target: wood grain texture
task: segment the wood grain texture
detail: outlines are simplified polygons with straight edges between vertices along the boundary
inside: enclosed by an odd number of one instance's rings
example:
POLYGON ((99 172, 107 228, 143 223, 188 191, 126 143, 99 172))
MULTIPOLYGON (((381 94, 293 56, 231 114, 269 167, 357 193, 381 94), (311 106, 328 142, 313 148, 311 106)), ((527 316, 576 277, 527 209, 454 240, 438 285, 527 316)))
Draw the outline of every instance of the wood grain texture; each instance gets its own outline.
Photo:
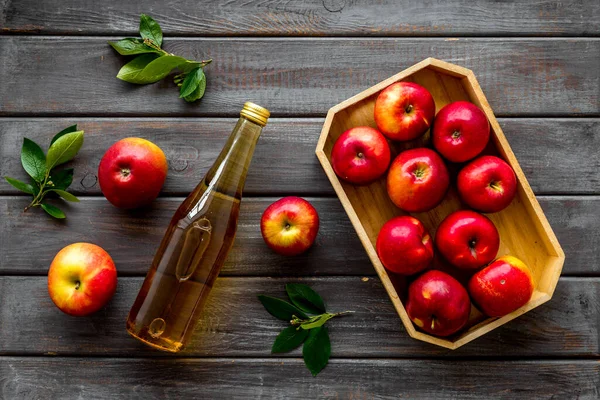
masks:
MULTIPOLYGON (((188 195, 200 181, 222 149, 237 120, 232 118, 184 119, 61 119, 12 120, 0 119, 0 174, 27 179, 19 157, 23 136, 29 137, 47 148, 53 134, 76 122, 79 128, 85 130, 85 144, 72 164, 75 169, 75 176, 71 190, 79 194, 101 194, 97 178, 98 165, 105 151, 116 141, 131 136, 146 138, 160 146, 166 154, 169 164, 168 178, 163 189, 163 195, 188 195)), ((260 139, 253 158, 244 194, 271 195, 284 193, 333 195, 333 191, 314 154, 314 148, 322 121, 314 119, 284 120, 275 119, 269 122, 260 139)), ((0 186, 0 194, 16 194, 15 189, 3 182, 0 186)))
POLYGON ((165 46, 168 51, 194 59, 213 58, 214 62, 206 70, 208 82, 206 95, 199 103, 189 104, 178 98, 176 86, 168 79, 152 85, 139 86, 120 81, 114 77, 125 61, 105 41, 117 38, 7 36, 0 43, 0 115, 139 116, 238 116, 242 103, 251 100, 269 109, 273 116, 323 116, 330 107, 430 56, 458 64, 473 70, 498 116, 567 115, 600 116, 600 71, 596 68, 600 61, 600 39, 497 39, 491 38, 450 40, 439 38, 408 39, 371 39, 337 38, 302 39, 279 38, 267 39, 237 38, 228 39, 208 38, 167 40, 165 46))
POLYGON ((106 308, 91 317, 76 318, 65 315, 56 308, 47 294, 45 277, 1 277, 0 282, 0 316, 3 323, 0 329, 0 354, 117 356, 122 357, 156 356, 161 357, 191 356, 212 357, 299 357, 300 349, 281 355, 271 355, 270 350, 275 337, 287 325, 266 312, 256 296, 261 293, 287 299, 283 285, 290 282, 304 282, 322 294, 329 311, 354 310, 354 315, 333 319, 328 324, 332 340, 332 356, 348 358, 375 357, 387 358, 430 357, 599 357, 600 278, 562 278, 552 301, 452 352, 408 337, 379 279, 372 277, 365 281, 360 277, 294 278, 219 278, 204 310, 200 322, 188 347, 177 355, 156 351, 131 338, 125 331, 125 320, 142 282, 142 278, 120 278, 116 295, 106 308))
MULTIPOLYGON (((128 274, 145 275, 172 216, 183 199, 179 198, 161 199, 145 210, 130 211, 118 210, 105 200, 98 198, 85 199, 80 203, 64 205, 69 218, 63 222, 49 219, 39 212, 22 213, 23 201, 0 198, 0 213, 7 212, 0 217, 0 260, 0 272, 29 273, 45 273, 56 252, 69 243, 75 241, 85 241, 95 243, 106 249, 113 257, 120 273, 128 274), (28 252, 24 253, 20 244, 26 234, 30 245, 28 252), (31 251, 40 252, 31 258, 31 251)), ((321 217, 321 229, 314 246, 305 254, 294 257, 279 256, 266 247, 261 235, 259 226, 262 213, 274 199, 257 199, 247 198, 242 203, 235 244, 222 271, 222 275, 342 275, 356 273, 373 273, 372 268, 343 210, 336 199, 311 199, 321 217)))
POLYGON ((3 33, 31 33, 76 35, 109 34, 137 35, 139 13, 150 13, 161 25, 166 34, 195 35, 291 35, 296 36, 335 35, 386 36, 504 35, 524 36, 529 35, 596 35, 600 33, 600 5, 594 0, 572 0, 559 2, 515 0, 498 2, 486 1, 474 3, 461 0, 424 2, 417 0, 403 1, 401 6, 393 0, 378 1, 316 0, 293 2, 277 0, 236 2, 220 0, 203 1, 201 5, 191 0, 186 0, 168 4, 160 1, 144 2, 144 8, 135 3, 65 0, 55 3, 26 0, 13 0, 5 3, 4 13, 0 15, 0 26, 3 33))
MULTIPOLYGON (((146 138, 156 143, 165 151, 170 165, 168 177, 162 195, 187 195, 201 179, 218 154, 236 121, 234 118, 189 118, 185 119, 163 118, 54 118, 50 119, 32 118, 0 118, 0 175, 26 179, 18 154, 24 137, 31 138, 46 148, 53 134, 74 123, 86 132, 85 145, 72 165, 75 169, 75 178, 71 190, 80 195, 97 195, 101 193, 97 181, 97 168, 104 151, 119 139, 133 136, 146 138)), ((575 118, 562 119, 508 118, 499 121, 533 190, 538 194, 600 194, 600 151, 600 120, 575 118)), ((280 119, 276 118, 270 120, 261 137, 253 159, 245 190, 246 195, 274 195, 287 194, 332 196, 334 192, 314 154, 323 119, 280 119)), ((1 182, 0 194, 19 194, 11 185, 1 182)))
POLYGON ((477 399, 486 398, 520 400, 530 400, 556 398, 590 400, 598 398, 600 382, 600 364, 594 360, 544 361, 508 361, 500 364, 496 361, 398 360, 332 360, 317 378, 313 378, 300 359, 183 359, 161 360, 135 359, 29 358, 2 357, 0 361, 0 394, 7 398, 116 399, 177 399, 181 398, 236 399, 395 399, 399 398, 422 399, 477 399))
MULTIPOLYGON (((55 254, 63 247, 70 243, 84 241, 95 243, 106 249, 114 259, 120 274, 141 276, 146 274, 159 243, 171 218, 183 198, 160 198, 148 209, 133 211, 118 210, 102 198, 84 198, 81 203, 69 204, 58 201, 54 203, 66 210, 68 217, 63 222, 50 219, 41 210, 21 211, 28 202, 26 197, 2 197, 0 201, 0 274, 45 274, 55 254), (25 236, 27 240, 27 252, 23 251, 25 236)), ((236 241, 221 273, 222 276, 297 276, 324 275, 374 275, 375 271, 339 201, 332 199, 309 198, 321 217, 320 231, 315 246, 305 254, 294 257, 280 256, 269 250, 264 243, 260 232, 259 223, 262 213, 275 198, 246 198, 242 203, 236 241)), ((540 202, 566 253, 563 275, 600 276, 600 230, 599 197, 548 196, 540 198, 540 202)))

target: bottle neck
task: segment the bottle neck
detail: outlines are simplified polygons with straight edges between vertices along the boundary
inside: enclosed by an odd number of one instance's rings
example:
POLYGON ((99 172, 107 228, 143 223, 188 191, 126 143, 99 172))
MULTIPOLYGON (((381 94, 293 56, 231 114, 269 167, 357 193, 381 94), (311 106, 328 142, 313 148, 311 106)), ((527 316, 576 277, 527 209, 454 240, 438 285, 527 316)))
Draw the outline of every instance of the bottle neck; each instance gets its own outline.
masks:
POLYGON ((205 177, 205 183, 208 187, 221 193, 241 199, 246 177, 254 151, 256 145, 262 131, 263 127, 241 116, 228 139, 224 147, 205 177))

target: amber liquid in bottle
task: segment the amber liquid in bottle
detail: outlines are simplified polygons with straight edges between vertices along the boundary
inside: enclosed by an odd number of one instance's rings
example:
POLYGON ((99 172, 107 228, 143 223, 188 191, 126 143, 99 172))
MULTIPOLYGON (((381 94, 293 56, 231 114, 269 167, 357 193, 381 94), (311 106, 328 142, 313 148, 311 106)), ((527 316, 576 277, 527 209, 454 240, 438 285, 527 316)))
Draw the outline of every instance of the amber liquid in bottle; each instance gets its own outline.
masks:
POLYGON ((174 352, 181 350, 191 336, 204 304, 234 241, 243 187, 255 146, 269 115, 266 109, 251 103, 246 103, 236 126, 219 156, 202 181, 180 206, 173 217, 127 320, 127 330, 132 336, 157 349, 174 352))

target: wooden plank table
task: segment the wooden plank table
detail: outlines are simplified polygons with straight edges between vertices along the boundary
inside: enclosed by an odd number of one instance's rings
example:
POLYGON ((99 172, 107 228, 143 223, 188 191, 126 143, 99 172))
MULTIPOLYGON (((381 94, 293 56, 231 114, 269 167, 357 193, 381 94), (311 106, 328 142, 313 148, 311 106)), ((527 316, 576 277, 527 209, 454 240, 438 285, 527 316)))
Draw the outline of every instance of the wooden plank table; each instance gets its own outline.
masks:
POLYGON ((325 398, 510 398, 600 398, 600 4, 597 0, 472 2, 448 1, 251 0, 242 2, 220 0, 167 2, 150 0, 142 7, 135 2, 78 0, 0 0, 0 175, 25 178, 18 154, 24 135, 47 146, 52 134, 75 122, 86 132, 85 144, 75 161, 73 192, 82 198, 81 203, 66 205, 67 221, 54 221, 38 210, 22 213, 28 199, 6 184, 0 184, 0 399, 325 398), (411 339, 407 335, 313 152, 327 108, 430 55, 474 70, 566 254, 565 267, 552 301, 453 352, 411 339), (184 196, 191 191, 217 156, 246 99, 271 109, 273 116, 258 145, 247 182, 236 242, 208 303, 191 345, 177 356, 154 351, 129 338, 124 329, 125 319, 170 217, 184 196), (194 105, 181 101, 169 80, 139 88, 114 78, 123 61, 105 41, 136 35, 140 12, 151 14, 164 28, 166 49, 191 58, 211 58, 206 96, 194 105), (270 345, 283 324, 269 316, 255 298, 260 293, 282 296, 287 282, 304 282, 319 290, 332 310, 355 309, 354 316, 331 321, 332 360, 315 379, 304 366, 299 350, 279 355, 270 355, 270 345), (108 250, 118 266, 119 283, 116 295, 106 308, 88 318, 72 318, 57 310, 46 293, 46 272, 57 250, 76 241, 94 242, 108 250), (106 147, 127 136, 145 137, 162 147, 170 161, 169 175, 160 198, 150 208, 133 211, 116 210, 102 196, 97 183, 97 165, 106 147), (258 229, 260 214, 275 198, 293 194, 307 197, 319 211, 323 223, 315 246, 305 255, 288 259, 267 251, 258 229))

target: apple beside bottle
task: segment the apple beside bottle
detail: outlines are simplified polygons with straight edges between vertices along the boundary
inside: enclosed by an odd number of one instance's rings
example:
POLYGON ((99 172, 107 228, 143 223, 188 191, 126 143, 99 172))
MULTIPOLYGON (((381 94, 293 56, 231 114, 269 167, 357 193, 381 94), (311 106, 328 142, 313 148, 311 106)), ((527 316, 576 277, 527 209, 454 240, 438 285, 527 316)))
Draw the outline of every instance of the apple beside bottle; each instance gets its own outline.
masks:
POLYGON ((48 274, 48 280, 47 284, 50 297, 53 302, 61 311, 73 316, 83 316, 91 314, 102 308, 111 298, 115 292, 117 284, 117 273, 115 265, 109 254, 99 246, 89 243, 74 243, 65 247, 58 252, 52 262, 48 274))
POLYGON ((139 138, 125 138, 114 143, 106 152, 100 162, 98 170, 98 180, 102 192, 109 202, 118 208, 129 209, 137 208, 148 205, 158 196, 167 176, 168 168, 167 160, 163 151, 155 144, 145 139, 139 138))
POLYGON ((261 218, 260 227, 262 236, 266 244, 274 251, 282 255, 289 256, 294 256, 306 252, 313 244, 316 238, 319 227, 319 217, 317 211, 309 202, 302 198, 294 196, 289 196, 281 199, 269 205, 265 210, 261 218))

